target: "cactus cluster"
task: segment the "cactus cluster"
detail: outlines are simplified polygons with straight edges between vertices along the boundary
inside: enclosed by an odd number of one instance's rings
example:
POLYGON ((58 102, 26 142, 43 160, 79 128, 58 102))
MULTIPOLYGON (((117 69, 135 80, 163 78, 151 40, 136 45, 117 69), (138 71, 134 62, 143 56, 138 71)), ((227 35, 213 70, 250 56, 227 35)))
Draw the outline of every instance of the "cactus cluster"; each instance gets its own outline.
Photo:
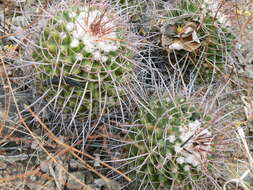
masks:
POLYGON ((174 188, 178 187, 183 188, 179 185, 184 183, 184 190, 189 185, 189 181, 196 182, 201 178, 200 172, 201 168, 208 166, 208 159, 211 155, 209 153, 212 148, 210 144, 212 138, 212 134, 209 128, 209 117, 203 115, 198 106, 189 104, 184 98, 178 98, 173 102, 165 98, 161 99, 157 98, 149 102, 148 109, 140 108, 139 113, 137 116, 141 125, 140 127, 134 127, 129 134, 129 143, 127 146, 127 152, 129 152, 129 168, 131 177, 136 180, 137 184, 141 184, 149 189, 169 189, 173 186, 174 188))
POLYGON ((57 12, 49 20, 39 36, 37 47, 33 52, 33 59, 37 62, 36 66, 38 86, 41 92, 48 101, 56 102, 57 105, 64 107, 64 111, 69 112, 76 110, 83 112, 90 110, 95 113, 102 109, 105 105, 109 106, 117 104, 125 94, 123 88, 126 84, 128 79, 127 75, 133 67, 130 60, 132 53, 126 45, 125 32, 124 27, 119 27, 119 21, 114 12, 107 7, 101 7, 101 5, 90 4, 81 8, 73 7, 57 12))
POLYGON ((228 55, 233 45, 234 36, 230 31, 228 25, 225 25, 223 21, 224 19, 220 14, 214 15, 206 7, 203 1, 192 1, 180 1, 175 10, 171 10, 168 15, 169 19, 164 19, 161 29, 162 35, 162 44, 168 52, 168 56, 173 60, 173 49, 176 54, 175 62, 185 66, 183 73, 187 72, 190 73, 198 73, 197 82, 209 82, 213 78, 213 74, 218 73, 226 72, 227 68, 226 68, 228 61, 228 55))

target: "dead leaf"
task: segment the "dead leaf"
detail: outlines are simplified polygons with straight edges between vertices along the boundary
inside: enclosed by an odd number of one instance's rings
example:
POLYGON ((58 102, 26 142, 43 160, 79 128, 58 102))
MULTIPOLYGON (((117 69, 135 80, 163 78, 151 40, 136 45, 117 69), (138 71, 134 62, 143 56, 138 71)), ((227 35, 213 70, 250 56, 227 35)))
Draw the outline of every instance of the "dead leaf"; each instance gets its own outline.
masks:
POLYGON ((194 32, 193 30, 192 34, 192 38, 194 42, 200 43, 200 41, 195 30, 194 32))
POLYGON ((187 37, 189 38, 175 39, 173 42, 169 47, 170 49, 181 50, 185 50, 189 52, 192 52, 199 48, 201 45, 201 43, 196 43, 198 42, 193 41, 191 37, 187 37))

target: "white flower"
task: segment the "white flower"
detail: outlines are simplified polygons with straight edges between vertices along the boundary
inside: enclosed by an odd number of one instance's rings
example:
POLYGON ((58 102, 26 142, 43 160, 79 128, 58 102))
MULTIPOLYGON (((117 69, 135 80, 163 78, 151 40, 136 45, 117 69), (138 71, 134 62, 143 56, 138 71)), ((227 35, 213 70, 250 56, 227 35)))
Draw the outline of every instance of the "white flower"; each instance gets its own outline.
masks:
MULTIPOLYGON (((109 32, 101 37, 100 35, 96 35, 96 32, 92 31, 91 24, 103 14, 101 11, 97 10, 90 10, 90 8, 84 8, 82 12, 81 12, 78 16, 76 12, 69 12, 69 17, 73 18, 76 17, 74 22, 70 22, 66 24, 66 30, 70 32, 73 38, 73 39, 70 45, 72 48, 78 46, 80 42, 79 40, 81 40, 84 45, 85 45, 84 50, 92 54, 94 60, 98 60, 102 62, 106 62, 109 58, 105 55, 101 55, 101 53, 105 53, 106 54, 117 50, 120 46, 119 42, 114 40, 117 38, 117 34, 113 31, 109 32)), ((113 28, 115 25, 105 14, 102 19, 102 23, 105 23, 105 30, 108 28, 113 28)), ((81 57, 77 55, 76 59, 81 59, 81 57)))
POLYGON ((180 144, 176 144, 174 147, 175 152, 179 153, 180 151, 181 153, 182 148, 180 147, 181 145, 180 144))
POLYGON ((66 27, 67 31, 71 32, 74 28, 75 24, 74 26, 74 23, 70 22, 66 24, 66 27))
POLYGON ((176 140, 176 139, 175 135, 170 135, 168 138, 169 142, 172 143, 176 140))
POLYGON ((185 158, 183 157, 178 157, 176 160, 177 163, 182 164, 185 162, 185 158))
POLYGON ((189 170, 190 172, 190 166, 189 165, 185 165, 184 168, 184 170, 188 172, 189 170))
POLYGON ((79 40, 75 39, 74 38, 70 44, 70 47, 73 48, 80 46, 79 45, 79 40))

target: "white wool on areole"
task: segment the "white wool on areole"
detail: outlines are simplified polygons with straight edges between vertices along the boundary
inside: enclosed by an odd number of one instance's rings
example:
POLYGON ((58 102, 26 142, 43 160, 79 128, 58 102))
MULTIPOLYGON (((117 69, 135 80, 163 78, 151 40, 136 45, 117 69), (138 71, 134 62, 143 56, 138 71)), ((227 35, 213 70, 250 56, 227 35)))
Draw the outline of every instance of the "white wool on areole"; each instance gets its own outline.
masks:
MULTIPOLYGON (((211 149, 210 145, 206 144, 204 148, 200 147, 203 145, 199 145, 195 146, 193 143, 200 135, 204 136, 202 138, 208 137, 211 136, 211 132, 207 129, 201 129, 201 122, 198 120, 194 120, 196 121, 191 122, 187 125, 183 125, 179 127, 180 134, 178 138, 180 139, 181 143, 176 143, 174 146, 174 151, 180 156, 176 161, 177 163, 187 163, 195 167, 199 166, 203 160, 207 156, 207 152, 199 152, 198 148, 200 148, 207 151, 211 149), (184 162, 182 161, 181 157, 185 158, 184 159, 184 162)), ((172 135, 170 135, 167 139, 168 141, 172 143, 178 139, 172 135)))
POLYGON ((74 28, 75 27, 74 23, 70 22, 66 24, 66 27, 67 31, 71 32, 74 28))
POLYGON ((77 39, 73 39, 70 44, 71 49, 72 48, 75 48, 79 46, 79 40, 77 39))
POLYGON ((73 12, 69 12, 69 14, 68 14, 70 18, 73 18, 77 16, 76 12, 72 11, 73 12))
POLYGON ((96 60, 100 60, 101 58, 101 53, 99 51, 95 51, 93 54, 93 58, 96 60))
POLYGON ((181 144, 177 143, 176 145, 175 143, 174 150, 176 153, 180 153, 182 149, 181 146, 181 144))
POLYGON ((182 164, 185 163, 185 158, 181 156, 182 157, 178 157, 176 160, 176 161, 178 164, 182 164))
POLYGON ((176 139, 175 135, 170 135, 168 138, 168 139, 170 143, 174 143, 176 139))
POLYGON ((108 57, 106 56, 102 56, 101 58, 101 62, 106 62, 108 59, 108 57))
POLYGON ((96 46, 100 49, 102 50, 106 49, 108 44, 104 41, 100 40, 102 41, 97 41, 97 42, 96 46))
POLYGON ((189 170, 190 172, 190 166, 189 165, 185 165, 184 167, 184 171, 188 172, 189 170))

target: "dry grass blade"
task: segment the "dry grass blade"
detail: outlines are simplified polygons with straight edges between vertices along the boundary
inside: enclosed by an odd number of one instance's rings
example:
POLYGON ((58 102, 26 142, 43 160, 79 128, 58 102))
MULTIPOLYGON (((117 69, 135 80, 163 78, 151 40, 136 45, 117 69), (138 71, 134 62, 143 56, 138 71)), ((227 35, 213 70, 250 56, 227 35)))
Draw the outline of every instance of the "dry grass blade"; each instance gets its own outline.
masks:
MULTIPOLYGON (((20 119, 30 134, 40 147, 54 162, 54 163, 58 164, 58 163, 57 159, 53 156, 43 147, 43 143, 41 143, 39 139, 31 130, 27 125, 24 118, 22 116, 18 107, 12 87, 11 83, 8 77, 7 76, 7 80, 8 86, 11 92, 12 97, 17 109, 20 119)), ((88 190, 92 190, 89 186, 84 183, 68 172, 66 168, 61 165, 58 166, 64 171, 64 172, 69 174, 69 176, 76 180, 79 183, 84 187, 88 189, 88 190)), ((7 75, 6 67, 4 62, 2 58, 1 59, 3 66, 4 71, 7 75)))
POLYGON ((253 164, 253 160, 251 154, 250 155, 248 144, 247 145, 245 134, 243 128, 241 128, 241 127, 237 129, 238 135, 240 140, 241 140, 244 147, 246 153, 245 154, 247 155, 249 163, 249 169, 245 171, 244 172, 239 178, 229 179, 231 180, 226 181, 224 185, 223 184, 223 189, 226 190, 229 183, 236 183, 236 185, 238 185, 242 186, 244 190, 250 190, 250 187, 244 179, 251 173, 252 176, 253 172, 252 174, 253 164))
POLYGON ((68 1, 46 0, 0 0, 0 189, 40 189, 55 190, 70 189, 151 190, 185 189, 208 190, 251 190, 253 186, 253 89, 252 43, 253 15, 253 0, 230 1, 222 0, 173 0, 169 1, 155 0, 107 0, 103 1, 91 0, 72 0, 68 1), (112 188, 114 182, 118 184, 112 188))
POLYGON ((23 173, 25 174, 20 174, 16 175, 3 178, 0 178, 0 183, 4 183, 14 180, 19 179, 26 178, 30 176, 36 175, 39 171, 39 169, 37 169, 35 170, 30 171, 23 173))
POLYGON ((82 152, 77 149, 66 144, 59 140, 47 127, 35 113, 29 108, 28 109, 28 110, 32 115, 42 126, 48 134, 52 139, 53 140, 60 145, 75 152, 79 153, 83 155, 88 158, 98 162, 104 166, 112 170, 117 173, 123 177, 128 181, 131 182, 131 179, 124 174, 118 170, 114 168, 100 160, 99 160, 92 156, 86 153, 82 152))

